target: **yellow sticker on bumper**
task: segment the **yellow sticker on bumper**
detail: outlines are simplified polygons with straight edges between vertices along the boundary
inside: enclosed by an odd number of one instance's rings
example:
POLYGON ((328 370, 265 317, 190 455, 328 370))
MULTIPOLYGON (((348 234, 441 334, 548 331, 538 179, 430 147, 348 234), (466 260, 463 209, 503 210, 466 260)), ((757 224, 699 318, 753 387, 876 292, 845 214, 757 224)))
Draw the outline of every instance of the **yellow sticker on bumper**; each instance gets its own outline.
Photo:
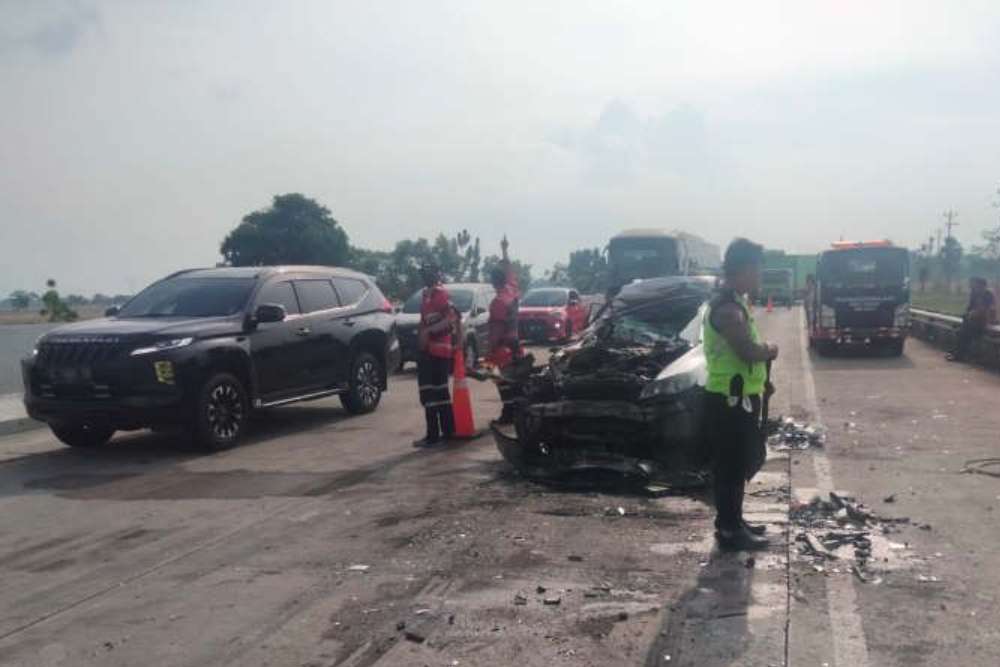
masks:
POLYGON ((161 383, 168 384, 174 384, 175 378, 172 362, 168 361, 156 361, 154 364, 154 368, 157 380, 161 383))

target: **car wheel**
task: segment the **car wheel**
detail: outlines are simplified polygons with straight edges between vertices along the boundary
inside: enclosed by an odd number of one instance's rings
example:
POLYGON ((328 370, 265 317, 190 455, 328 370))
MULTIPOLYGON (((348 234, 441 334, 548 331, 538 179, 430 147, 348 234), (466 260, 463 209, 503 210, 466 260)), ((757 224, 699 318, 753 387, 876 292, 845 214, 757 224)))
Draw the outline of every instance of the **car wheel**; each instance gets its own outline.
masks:
POLYGON ((248 415, 248 403, 245 389, 241 381, 235 376, 229 373, 217 373, 209 378, 202 388, 195 409, 195 416, 193 424, 194 437, 197 443, 209 451, 223 450, 236 444, 245 429, 248 415))
POLYGON ((113 436, 115 429, 106 424, 84 423, 70 423, 72 424, 51 425, 50 429, 57 439, 67 446, 78 448, 85 448, 96 447, 106 444, 113 436))
POLYGON ((368 352, 360 352, 351 364, 351 373, 347 392, 341 395, 341 401, 346 410, 354 414, 370 413, 378 407, 382 393, 382 375, 381 366, 375 356, 368 352))

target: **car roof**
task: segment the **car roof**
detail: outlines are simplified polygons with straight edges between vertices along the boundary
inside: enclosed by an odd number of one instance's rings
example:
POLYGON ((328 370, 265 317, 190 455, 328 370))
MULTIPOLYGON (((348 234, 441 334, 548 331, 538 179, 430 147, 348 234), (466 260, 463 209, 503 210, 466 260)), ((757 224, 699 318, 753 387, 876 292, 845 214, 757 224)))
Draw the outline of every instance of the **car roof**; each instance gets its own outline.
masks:
POLYGON ((624 286, 616 296, 616 300, 628 302, 634 302, 660 298, 682 289, 688 289, 709 294, 715 286, 716 278, 709 276, 669 276, 635 281, 624 286))
POLYGON ((277 266, 229 267, 196 268, 183 270, 171 274, 166 278, 188 277, 211 278, 267 278, 274 275, 289 274, 311 274, 334 277, 371 278, 362 273, 349 269, 338 267, 311 265, 281 265, 277 266))

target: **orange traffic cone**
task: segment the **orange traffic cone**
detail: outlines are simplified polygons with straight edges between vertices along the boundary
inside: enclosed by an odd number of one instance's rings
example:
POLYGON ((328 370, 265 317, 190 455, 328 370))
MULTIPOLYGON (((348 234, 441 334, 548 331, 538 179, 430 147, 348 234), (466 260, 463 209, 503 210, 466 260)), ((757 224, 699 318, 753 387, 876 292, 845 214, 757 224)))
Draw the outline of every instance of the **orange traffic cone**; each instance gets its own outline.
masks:
POLYGON ((766 312, 770 313, 773 312, 773 299, 771 295, 769 295, 767 301, 766 308, 766 312))
POLYGON ((467 382, 464 355, 463 351, 459 345, 456 349, 454 358, 453 399, 453 410, 455 427, 454 438, 459 439, 474 439, 482 435, 475 428, 471 403, 471 396, 467 382))

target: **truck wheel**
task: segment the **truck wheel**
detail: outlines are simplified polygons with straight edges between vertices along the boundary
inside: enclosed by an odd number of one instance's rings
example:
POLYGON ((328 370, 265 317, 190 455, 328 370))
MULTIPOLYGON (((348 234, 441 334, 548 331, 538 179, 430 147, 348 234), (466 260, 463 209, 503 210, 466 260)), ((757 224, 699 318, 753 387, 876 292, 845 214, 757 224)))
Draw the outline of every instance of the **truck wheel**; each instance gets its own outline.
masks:
POLYGON ((382 372, 380 363, 371 353, 362 351, 356 356, 351 365, 351 371, 348 390, 341 395, 341 401, 345 409, 352 414, 361 414, 373 412, 378 407, 382 393, 382 372))
POLYGON ((202 388, 196 404, 193 425, 193 435, 196 442, 205 449, 211 451, 219 451, 235 445, 243 433, 247 422, 248 412, 248 403, 245 389, 241 381, 235 376, 229 373, 218 373, 211 376, 205 383, 202 388))
POLYGON ((96 447, 106 444, 112 437, 115 430, 106 424, 82 423, 73 423, 49 426, 52 432, 62 443, 68 446, 78 448, 87 448, 96 447))

